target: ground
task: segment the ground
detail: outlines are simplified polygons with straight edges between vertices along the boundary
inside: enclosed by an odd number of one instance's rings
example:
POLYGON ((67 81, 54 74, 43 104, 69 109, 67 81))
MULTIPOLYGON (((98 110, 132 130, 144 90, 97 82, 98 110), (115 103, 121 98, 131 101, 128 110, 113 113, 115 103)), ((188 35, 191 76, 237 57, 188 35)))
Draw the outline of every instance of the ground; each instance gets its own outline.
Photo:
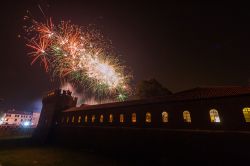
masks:
POLYGON ((0 166, 71 166, 78 165, 76 166, 82 165, 87 166, 100 165, 105 166, 128 165, 132 165, 129 163, 124 160, 123 161, 108 157, 101 156, 92 152, 87 151, 83 150, 78 150, 76 151, 71 149, 55 147, 51 146, 41 147, 36 147, 21 147, 6 149, 0 149, 0 166))
POLYGON ((104 165, 111 166, 119 165, 123 166, 132 164, 124 160, 118 160, 114 157, 102 155, 99 154, 90 149, 75 149, 52 145, 40 145, 32 143, 31 135, 17 135, 12 137, 8 136, 0 137, 0 166, 72 166, 77 165, 77 166, 81 165, 88 166, 99 165, 106 166, 104 165))
POLYGON ((190 138, 180 139, 176 133, 172 133, 174 139, 169 139, 172 143, 168 143, 167 138, 169 137, 164 137, 164 144, 158 144, 153 140, 149 140, 150 146, 142 140, 133 142, 135 144, 125 144, 128 148, 119 143, 105 142, 103 143, 107 146, 101 146, 104 144, 94 144, 85 140, 78 140, 78 143, 74 141, 67 145, 65 142, 50 142, 46 144, 41 144, 33 140, 31 136, 21 135, 10 137, 0 137, 0 166, 82 166, 80 165, 87 166, 103 165, 112 166, 155 165, 186 165, 192 163, 192 165, 246 165, 249 157, 249 136, 244 134, 244 135, 227 134, 223 133, 223 135, 212 133, 201 134, 193 133, 190 138), (85 146, 79 146, 82 141, 85 146))
POLYGON ((89 154, 85 153, 74 152, 70 150, 66 150, 61 148, 49 147, 21 147, 23 148, 18 148, 7 150, 8 149, 2 150, 0 150, 0 165, 3 166, 57 166, 61 165, 65 166, 82 165, 116 165, 116 162, 114 160, 110 160, 98 157, 98 158, 94 155, 89 154))

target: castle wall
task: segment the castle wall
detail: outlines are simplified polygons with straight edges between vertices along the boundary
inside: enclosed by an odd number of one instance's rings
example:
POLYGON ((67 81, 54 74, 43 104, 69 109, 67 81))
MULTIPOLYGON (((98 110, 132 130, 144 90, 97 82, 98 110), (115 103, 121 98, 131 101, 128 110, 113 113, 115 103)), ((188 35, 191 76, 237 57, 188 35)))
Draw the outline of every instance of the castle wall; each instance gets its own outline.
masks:
POLYGON ((244 117, 243 112, 243 108, 250 107, 250 100, 249 96, 239 96, 237 97, 229 97, 200 100, 180 101, 174 102, 148 103, 137 105, 138 104, 133 105, 125 106, 127 105, 122 106, 106 108, 90 109, 86 109, 74 111, 69 111, 61 112, 57 118, 58 126, 65 128, 75 126, 79 127, 84 126, 95 127, 93 126, 106 127, 113 127, 122 128, 126 127, 131 128, 152 128, 175 129, 210 130, 249 130, 249 123, 246 123, 244 117), (215 109, 218 111, 220 122, 211 122, 211 118, 209 112, 211 109, 215 109), (191 119, 190 123, 184 121, 183 116, 183 111, 188 110, 190 113, 191 119), (168 114, 168 122, 164 123, 162 120, 162 114, 165 110, 168 114), (151 114, 151 122, 146 122, 146 116, 147 112, 151 114), (134 124, 132 121, 132 114, 136 112, 136 121, 134 124), (124 122, 120 122, 120 116, 122 113, 124 116, 124 122), (109 121, 109 117, 112 113, 113 117, 113 121, 111 122, 109 121), (104 117, 103 122, 100 122, 100 117, 102 114, 104 117), (92 116, 96 116, 93 122, 92 120, 92 116), (87 121, 84 120, 87 115, 87 121), (81 120, 79 121, 80 116, 81 120))
POLYGON ((42 140, 49 140, 55 143, 61 143, 61 145, 69 145, 79 147, 97 148, 107 151, 119 151, 151 153, 155 151, 172 152, 167 155, 174 153, 178 154, 180 149, 186 155, 190 149, 195 153, 196 149, 200 150, 205 147, 210 153, 215 149, 221 151, 230 151, 232 147, 236 152, 238 147, 248 147, 248 141, 250 138, 250 125, 245 121, 243 109, 250 106, 250 95, 245 95, 213 98, 207 99, 192 100, 172 101, 166 100, 146 102, 116 103, 98 106, 83 106, 76 109, 76 99, 68 94, 59 92, 46 96, 43 100, 43 107, 39 124, 34 134, 34 138, 42 140), (211 122, 211 118, 209 112, 212 109, 217 109, 219 116, 220 122, 211 122), (190 112, 191 122, 184 122, 183 113, 186 109, 190 112), (162 114, 165 110, 168 114, 168 118, 167 122, 163 122, 162 114), (132 114, 136 112, 136 122, 132 122, 132 114), (151 117, 150 121, 146 120, 146 113, 150 113, 151 117), (124 120, 120 120, 120 114, 124 114, 124 120), (113 116, 113 122, 109 118, 111 113, 113 116), (103 121, 99 121, 102 114, 103 116, 103 121), (93 115, 96 117, 92 120, 93 115))

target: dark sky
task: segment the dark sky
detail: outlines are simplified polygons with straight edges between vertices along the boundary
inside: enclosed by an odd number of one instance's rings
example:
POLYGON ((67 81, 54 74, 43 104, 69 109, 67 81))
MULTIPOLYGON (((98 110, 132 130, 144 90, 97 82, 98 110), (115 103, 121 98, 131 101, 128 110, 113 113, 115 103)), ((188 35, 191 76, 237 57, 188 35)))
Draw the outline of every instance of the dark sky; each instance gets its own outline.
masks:
POLYGON ((247 85, 250 77, 250 39, 250 11, 247 4, 209 2, 205 3, 190 2, 182 3, 165 3, 158 1, 147 2, 145 1, 96 1, 92 0, 66 1, 59 0, 47 1, 8 0, 7 2, 1 1, 1 29, 0 82, 0 97, 5 99, 0 105, 0 109, 4 109, 15 108, 19 110, 24 110, 31 111, 35 109, 38 102, 44 92, 56 87, 56 83, 51 82, 49 77, 38 63, 30 67, 30 59, 27 55, 28 50, 22 38, 17 38, 18 34, 22 34, 23 17, 28 9, 33 15, 39 19, 42 15, 38 7, 39 3, 43 8, 45 13, 56 21, 65 20, 70 20, 75 24, 82 25, 95 24, 104 34, 108 38, 112 41, 114 47, 128 66, 132 69, 135 83, 141 80, 151 78, 155 78, 170 90, 174 92, 199 86, 230 85, 247 85))

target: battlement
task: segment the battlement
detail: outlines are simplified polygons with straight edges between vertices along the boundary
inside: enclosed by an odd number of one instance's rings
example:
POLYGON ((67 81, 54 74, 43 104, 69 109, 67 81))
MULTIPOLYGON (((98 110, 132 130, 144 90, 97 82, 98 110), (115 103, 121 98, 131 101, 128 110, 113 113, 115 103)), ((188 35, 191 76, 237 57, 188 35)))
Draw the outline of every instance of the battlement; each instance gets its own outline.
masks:
POLYGON ((73 104, 74 103, 77 103, 78 98, 73 96, 72 97, 72 92, 68 90, 56 89, 49 91, 45 93, 44 93, 43 97, 43 101, 46 100, 46 101, 52 98, 67 98, 71 100, 73 104))

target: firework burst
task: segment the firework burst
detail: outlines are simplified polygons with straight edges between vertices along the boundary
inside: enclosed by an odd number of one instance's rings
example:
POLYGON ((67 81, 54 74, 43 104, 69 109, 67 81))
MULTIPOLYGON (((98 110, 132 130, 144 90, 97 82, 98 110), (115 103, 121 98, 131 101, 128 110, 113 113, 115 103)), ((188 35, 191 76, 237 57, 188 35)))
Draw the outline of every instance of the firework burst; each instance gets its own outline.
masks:
MULTIPOLYGON (((57 25, 55 25, 50 17, 45 23, 39 22, 33 19, 30 19, 32 23, 30 26, 25 26, 27 42, 27 46, 33 50, 29 53, 32 58, 31 65, 40 60, 46 71, 52 73, 52 77, 58 77, 62 80, 65 80, 74 84, 75 85, 89 89, 93 92, 100 96, 116 97, 119 100, 123 100, 132 92, 129 83, 132 75, 127 72, 125 66, 120 63, 119 59, 115 56, 113 51, 111 51, 111 45, 104 38, 98 30, 87 27, 81 27, 70 23, 70 21, 62 21, 57 25)), ((25 17, 26 21, 29 17, 25 17)))

